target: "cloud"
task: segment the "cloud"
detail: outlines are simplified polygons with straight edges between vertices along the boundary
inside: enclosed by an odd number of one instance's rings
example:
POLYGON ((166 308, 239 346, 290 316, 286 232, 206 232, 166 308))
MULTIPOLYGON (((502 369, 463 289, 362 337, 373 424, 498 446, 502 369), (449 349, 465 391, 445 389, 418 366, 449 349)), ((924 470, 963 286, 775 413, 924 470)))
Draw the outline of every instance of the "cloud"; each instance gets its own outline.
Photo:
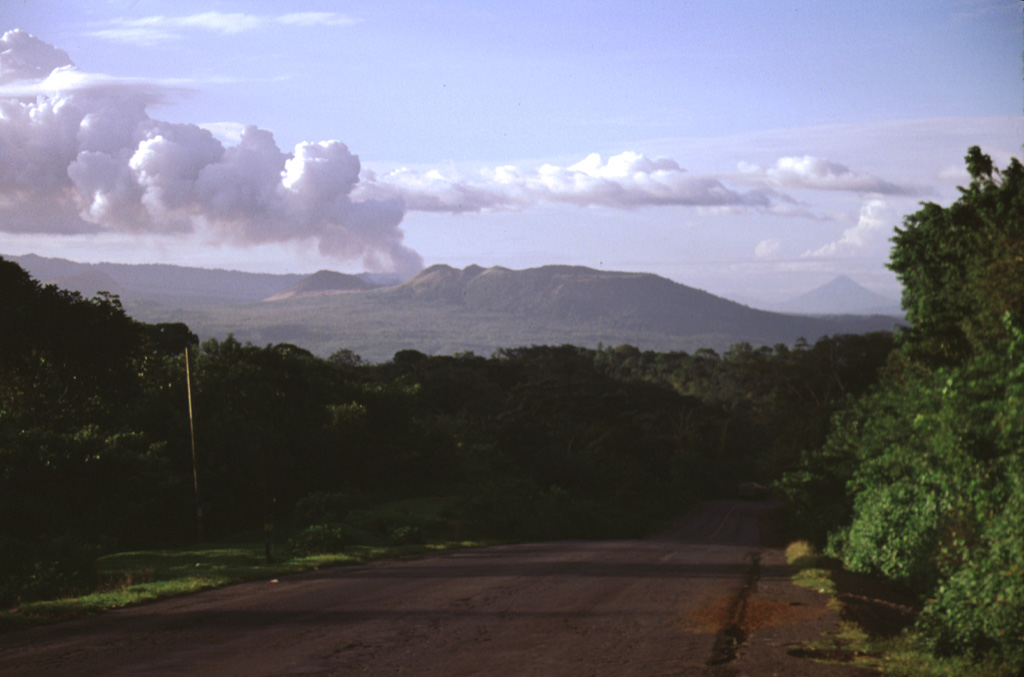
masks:
POLYGON ((315 239, 321 253, 342 260, 361 260, 369 269, 414 272, 423 266, 418 254, 404 246, 400 224, 406 212, 400 198, 354 199, 352 194, 359 181, 360 161, 341 141, 302 142, 289 153, 278 148, 271 132, 248 126, 240 134, 237 145, 226 147, 208 130, 193 124, 176 124, 150 118, 145 109, 157 93, 148 83, 109 82, 79 72, 61 52, 20 30, 5 33, 0 44, 0 73, 10 80, 0 87, 0 231, 14 233, 84 234, 113 232, 138 235, 199 233, 213 242, 249 245, 315 239), (34 83, 40 91, 37 97, 12 96, 8 85, 24 88, 34 83), (43 84, 62 77, 79 85, 51 90, 43 84))
POLYGON ((193 91, 190 80, 166 80, 158 81, 109 76, 104 74, 82 72, 73 66, 63 66, 55 69, 42 79, 19 79, 4 83, 0 80, 0 99, 34 100, 40 97, 54 97, 75 93, 81 97, 92 93, 104 98, 119 97, 131 98, 142 101, 148 105, 168 103, 173 97, 187 94, 193 91))
POLYGON ((245 124, 231 121, 222 121, 218 122, 200 123, 198 126, 211 132, 215 137, 224 142, 235 144, 239 143, 247 127, 245 124))
POLYGON ((359 20, 345 15, 333 12, 306 12, 302 13, 292 13, 278 16, 274 20, 276 23, 284 25, 292 25, 305 27, 316 26, 339 26, 343 27, 353 25, 360 22, 359 20))
POLYGON ((887 203, 880 199, 873 199, 862 205, 856 225, 844 231, 841 238, 816 250, 804 252, 801 257, 814 258, 824 258, 856 254, 882 241, 880 235, 891 231, 893 223, 893 214, 887 203))
POLYGON ((765 169, 755 165, 741 162, 738 167, 740 174, 749 179, 754 179, 786 190, 812 190, 853 192, 867 194, 896 195, 919 195, 926 192, 923 188, 913 185, 900 185, 873 175, 855 172, 845 165, 823 158, 811 156, 793 156, 779 158, 773 166, 765 169))
POLYGON ((211 11, 187 16, 170 17, 159 15, 133 19, 117 18, 88 34, 102 39, 145 46, 152 46, 184 39, 188 32, 203 31, 232 35, 264 29, 274 26, 289 26, 302 27, 325 26, 331 27, 348 26, 358 23, 357 19, 335 12, 315 12, 293 13, 274 16, 211 11))
MULTIPOLYGON (((97 73, 90 73, 79 70, 66 53, 24 31, 15 29, 0 35, 0 99, 14 99, 33 101, 40 97, 52 97, 74 93, 81 95, 92 94, 108 98, 124 97, 140 100, 149 105, 167 103, 172 97, 191 93, 196 82, 183 79, 168 79, 156 80, 113 76, 97 73)), ((231 80, 220 79, 215 82, 227 82, 231 80)))
POLYGON ((773 257, 781 250, 781 243, 775 239, 770 239, 766 240, 763 240, 757 244, 754 251, 755 257, 760 259, 773 257))
POLYGON ((43 79, 58 68, 74 65, 66 52, 46 43, 23 31, 15 30, 4 33, 0 40, 0 85, 20 80, 43 79))
POLYGON ((532 171, 510 165, 486 169, 472 175, 446 175, 439 170, 417 171, 404 168, 382 175, 368 174, 359 189, 361 195, 380 197, 401 197, 409 210, 455 213, 518 209, 543 203, 573 205, 583 207, 598 206, 626 209, 648 206, 671 205, 706 207, 769 208, 773 202, 766 191, 756 190, 742 193, 727 187, 717 179, 688 174, 676 161, 666 158, 653 159, 641 154, 627 151, 604 160, 597 154, 591 154, 575 164, 565 167, 546 164, 532 171))

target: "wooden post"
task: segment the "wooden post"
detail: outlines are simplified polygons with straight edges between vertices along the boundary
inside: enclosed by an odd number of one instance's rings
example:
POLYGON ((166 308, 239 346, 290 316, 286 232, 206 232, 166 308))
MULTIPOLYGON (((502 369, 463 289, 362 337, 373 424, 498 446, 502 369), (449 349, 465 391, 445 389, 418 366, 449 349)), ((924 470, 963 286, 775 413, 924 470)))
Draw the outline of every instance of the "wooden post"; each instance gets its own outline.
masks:
POLYGON ((265 514, 264 519, 265 553, 266 564, 272 564, 275 560, 274 545, 274 538, 273 533, 274 529, 273 516, 273 499, 269 498, 269 495, 265 493, 264 504, 264 510, 265 514))
POLYGON ((185 348, 185 365, 187 386, 188 404, 193 470, 194 493, 195 495, 197 527, 197 541, 202 542, 204 537, 202 503, 199 489, 197 459, 194 426, 193 406, 192 399, 189 354, 187 345, 185 348))

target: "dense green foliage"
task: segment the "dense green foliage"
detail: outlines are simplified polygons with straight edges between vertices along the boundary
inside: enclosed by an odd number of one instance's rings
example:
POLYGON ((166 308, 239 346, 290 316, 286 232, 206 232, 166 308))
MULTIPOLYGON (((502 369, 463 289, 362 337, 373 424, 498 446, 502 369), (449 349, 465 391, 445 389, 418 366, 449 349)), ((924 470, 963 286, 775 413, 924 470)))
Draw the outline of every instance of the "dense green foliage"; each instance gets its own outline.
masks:
POLYGON ((126 317, 115 298, 103 297, 87 300, 76 293, 41 286, 17 266, 0 259, 0 491, 0 599, 18 592, 31 596, 50 596, 91 582, 90 562, 100 549, 126 539, 145 541, 149 524, 175 519, 175 475, 169 472, 166 438, 156 438, 129 424, 143 391, 141 375, 176 335, 190 335, 183 327, 142 327, 126 317))
POLYGON ((0 260, 2 351, 0 366, 0 598, 27 600, 90 587, 93 558, 106 551, 188 542, 197 532, 185 362, 189 347, 199 484, 205 538, 260 531, 266 522, 285 526, 293 535, 288 553, 310 553, 364 542, 397 544, 470 538, 539 539, 640 535, 665 524, 702 496, 733 495, 738 481, 766 481, 823 441, 830 416, 846 398, 866 391, 893 344, 889 334, 826 337, 813 344, 758 349, 743 343, 723 353, 645 353, 629 345, 594 350, 567 345, 504 349, 487 358, 470 353, 433 357, 408 349, 383 364, 367 364, 349 350, 322 359, 287 343, 258 347, 233 340, 198 342, 185 325, 144 325, 128 319, 114 296, 91 299, 38 284, 13 263, 0 260), (383 511, 380 506, 416 498, 421 506, 383 511))
POLYGON ((839 416, 823 451, 806 454, 801 465, 781 482, 804 526, 852 569, 886 576, 920 593, 926 602, 918 624, 919 635, 940 653, 996 656, 1016 670, 1024 670, 1024 168, 1015 158, 1002 173, 975 147, 966 158, 972 181, 950 208, 926 204, 897 230, 890 266, 904 283, 904 307, 913 327, 902 335, 879 388, 839 416))

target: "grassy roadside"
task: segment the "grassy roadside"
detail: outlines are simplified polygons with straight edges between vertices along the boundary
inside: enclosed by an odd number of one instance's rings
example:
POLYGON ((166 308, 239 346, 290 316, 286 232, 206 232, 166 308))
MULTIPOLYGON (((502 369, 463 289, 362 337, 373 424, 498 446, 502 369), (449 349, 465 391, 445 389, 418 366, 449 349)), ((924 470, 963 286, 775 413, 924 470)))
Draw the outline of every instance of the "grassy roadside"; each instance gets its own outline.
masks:
MULTIPOLYGON (((44 601, 31 601, 0 611, 0 632, 13 630, 103 613, 107 611, 248 581, 269 580, 306 571, 485 545, 495 542, 446 539, 445 511, 453 502, 453 497, 428 497, 386 501, 348 510, 347 524, 340 524, 343 538, 339 538, 328 528, 330 539, 312 544, 302 537, 308 530, 281 529, 278 533, 277 559, 267 564, 262 531, 253 531, 214 543, 158 549, 111 553, 98 558, 95 565, 96 583, 89 593, 44 601)), ((315 521, 332 522, 327 516, 321 515, 315 521)))
POLYGON ((830 597, 828 604, 844 619, 837 631, 805 643, 793 651, 794 655, 816 660, 853 664, 898 677, 1013 677, 1013 672, 1008 668, 992 661, 977 662, 957 657, 936 657, 925 648, 914 633, 912 624, 916 614, 883 582, 844 571, 840 563, 821 554, 806 541, 794 541, 786 549, 787 562, 798 570, 793 577, 794 584, 813 589, 830 597))
POLYGON ((102 613, 106 611, 253 580, 270 580, 286 575, 324 568, 365 563, 373 560, 405 557, 440 551, 485 545, 474 541, 450 541, 437 543, 376 546, 351 546, 338 553, 285 558, 270 564, 266 564, 263 542, 250 542, 116 553, 101 557, 97 562, 100 584, 94 592, 76 597, 26 603, 0 611, 0 632, 13 630, 102 613))

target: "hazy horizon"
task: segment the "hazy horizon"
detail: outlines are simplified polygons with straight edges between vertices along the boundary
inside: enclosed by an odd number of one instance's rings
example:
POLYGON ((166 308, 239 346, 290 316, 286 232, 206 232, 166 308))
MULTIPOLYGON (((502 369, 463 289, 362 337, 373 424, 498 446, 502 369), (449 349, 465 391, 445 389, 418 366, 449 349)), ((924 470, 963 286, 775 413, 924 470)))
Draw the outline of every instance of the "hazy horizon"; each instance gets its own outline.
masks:
POLYGON ((5 5, 0 22, 0 253, 63 258, 80 262, 157 263, 275 273, 398 271, 407 275, 435 263, 520 269, 555 264, 652 273, 729 298, 771 302, 791 298, 844 275, 882 296, 899 298, 898 283, 884 265, 893 229, 924 200, 950 204, 967 178, 962 162, 968 146, 979 145, 1001 166, 1020 152, 1024 133, 1022 66, 1024 5, 1019 0, 738 3, 445 3, 296 2, 285 12, 270 2, 41 2, 5 5))

